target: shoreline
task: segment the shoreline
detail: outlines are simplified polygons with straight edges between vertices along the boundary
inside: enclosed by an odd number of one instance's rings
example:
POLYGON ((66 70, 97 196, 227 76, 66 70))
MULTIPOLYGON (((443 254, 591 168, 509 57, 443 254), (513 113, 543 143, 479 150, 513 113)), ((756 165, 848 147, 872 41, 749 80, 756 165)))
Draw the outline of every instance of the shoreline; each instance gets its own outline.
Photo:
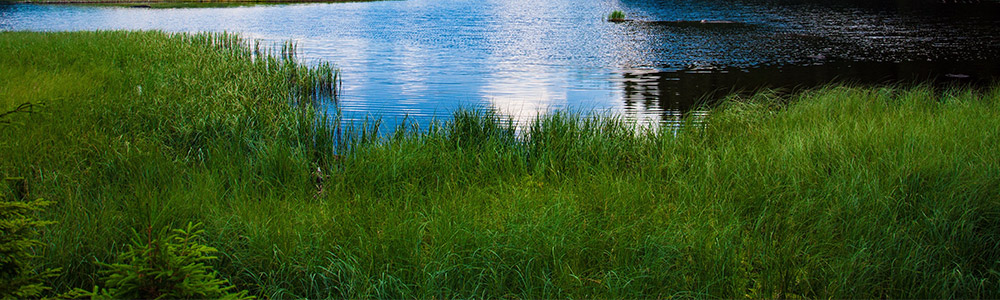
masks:
POLYGON ((387 1, 385 0, 232 0, 234 1, 226 0, 213 1, 197 0, 142 0, 138 1, 122 0, 65 0, 43 1, 34 1, 29 0, 25 1, 20 1, 0 2, 0 3, 19 4, 114 4, 118 5, 139 4, 264 4, 319 3, 338 3, 357 2, 380 1, 387 1))

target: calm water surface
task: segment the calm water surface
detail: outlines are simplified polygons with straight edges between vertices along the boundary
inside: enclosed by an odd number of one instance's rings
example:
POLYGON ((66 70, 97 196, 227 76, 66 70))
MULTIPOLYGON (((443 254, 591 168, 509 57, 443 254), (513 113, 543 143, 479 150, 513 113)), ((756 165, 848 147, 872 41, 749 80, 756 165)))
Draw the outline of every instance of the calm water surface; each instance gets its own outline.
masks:
POLYGON ((159 9, 56 5, 0 5, 0 30, 62 31, 110 29, 158 29, 172 32, 231 31, 272 45, 289 40, 297 41, 302 57, 311 62, 328 61, 343 69, 342 109, 348 118, 359 119, 369 115, 381 116, 390 127, 406 116, 423 123, 433 118, 445 118, 457 107, 492 107, 522 122, 554 109, 619 113, 644 121, 671 122, 703 99, 713 99, 729 92, 767 87, 807 87, 838 80, 869 84, 891 81, 935 80, 939 82, 982 83, 1000 75, 1000 3, 948 3, 912 1, 678 0, 407 0, 321 4, 264 5, 239 7, 159 9), (611 10, 624 10, 634 22, 611 23, 602 20, 611 10), (739 22, 728 24, 700 23, 701 20, 739 22))

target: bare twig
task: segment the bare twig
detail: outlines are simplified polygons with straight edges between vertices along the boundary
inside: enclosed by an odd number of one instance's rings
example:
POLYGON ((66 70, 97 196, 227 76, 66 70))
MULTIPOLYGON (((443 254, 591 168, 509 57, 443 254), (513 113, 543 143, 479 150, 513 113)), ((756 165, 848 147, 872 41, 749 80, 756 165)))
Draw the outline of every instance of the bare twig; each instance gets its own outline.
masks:
POLYGON ((7 124, 11 121, 3 119, 16 113, 33 113, 36 105, 28 102, 26 102, 19 105, 12 110, 6 112, 0 113, 0 123, 7 124))

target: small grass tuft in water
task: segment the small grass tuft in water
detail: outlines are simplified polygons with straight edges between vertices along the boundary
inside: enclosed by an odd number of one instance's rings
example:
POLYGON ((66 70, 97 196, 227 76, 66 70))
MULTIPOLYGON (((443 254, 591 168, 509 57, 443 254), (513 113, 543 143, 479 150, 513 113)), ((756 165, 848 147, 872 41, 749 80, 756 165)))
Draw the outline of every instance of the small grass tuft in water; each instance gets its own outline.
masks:
POLYGON ((608 21, 617 22, 624 21, 626 17, 626 16, 624 12, 619 10, 614 10, 616 11, 611 12, 608 17, 608 21))

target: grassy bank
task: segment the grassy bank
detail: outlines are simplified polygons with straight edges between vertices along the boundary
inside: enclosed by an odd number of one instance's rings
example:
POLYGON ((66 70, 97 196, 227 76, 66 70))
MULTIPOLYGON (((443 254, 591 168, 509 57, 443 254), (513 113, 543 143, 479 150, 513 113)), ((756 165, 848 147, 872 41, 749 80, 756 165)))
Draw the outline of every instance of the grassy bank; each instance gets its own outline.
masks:
MULTIPOLYGON (((897 88, 830 87, 781 98, 768 93, 731 101, 712 111, 705 126, 691 126, 676 136, 670 131, 637 130, 613 116, 595 119, 566 114, 551 114, 520 134, 488 112, 456 112, 451 122, 417 132, 404 130, 384 139, 343 127, 343 143, 335 143, 331 125, 321 122, 307 104, 313 95, 328 95, 334 71, 311 69, 255 52, 233 37, 173 35, 155 32, 0 33, 0 113, 30 106, 3 117, 0 127, 0 177, 24 177, 26 197, 53 200, 42 218, 55 221, 40 237, 47 247, 38 249, 45 267, 64 268, 50 284, 58 291, 95 285, 100 262, 111 262, 137 232, 204 222, 206 244, 221 250, 214 268, 240 288, 265 297, 433 297, 604 298, 663 297, 784 298, 789 297, 1000 298, 1000 190, 1000 89, 936 91, 927 87, 897 88)), ((20 188, 4 180, 8 196, 20 188)))

